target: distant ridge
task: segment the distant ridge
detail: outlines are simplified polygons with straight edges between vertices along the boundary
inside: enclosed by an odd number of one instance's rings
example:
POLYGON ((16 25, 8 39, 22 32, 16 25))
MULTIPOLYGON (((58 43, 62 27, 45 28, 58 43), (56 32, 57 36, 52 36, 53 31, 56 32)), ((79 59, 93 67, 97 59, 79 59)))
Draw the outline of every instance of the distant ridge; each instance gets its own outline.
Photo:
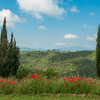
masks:
MULTIPOLYGON (((55 50, 64 51, 77 51, 90 50, 95 50, 95 48, 91 47, 92 48, 84 47, 62 47, 60 48, 54 48, 55 50)), ((42 51, 47 51, 48 49, 36 48, 23 47, 20 47, 20 50, 23 51, 37 51, 35 50, 42 51)), ((50 49, 49 50, 53 50, 54 49, 50 49)))

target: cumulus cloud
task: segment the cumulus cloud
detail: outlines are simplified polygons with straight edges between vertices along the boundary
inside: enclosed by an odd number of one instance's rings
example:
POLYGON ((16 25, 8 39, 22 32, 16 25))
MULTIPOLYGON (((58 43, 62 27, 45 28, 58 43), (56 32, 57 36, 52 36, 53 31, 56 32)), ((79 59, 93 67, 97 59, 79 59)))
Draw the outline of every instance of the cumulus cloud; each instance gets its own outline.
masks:
POLYGON ((45 28, 42 24, 40 27, 39 25, 39 29, 44 30, 46 30, 46 26, 45 28))
POLYGON ((95 13, 91 12, 90 11, 89 15, 94 16, 95 16, 95 13))
POLYGON ((18 3, 21 10, 25 12, 30 13, 33 15, 38 19, 42 20, 43 19, 42 14, 48 15, 49 16, 60 17, 64 12, 65 14, 65 12, 64 8, 58 6, 58 0, 17 0, 18 3))
POLYGON ((59 46, 64 45, 66 45, 66 43, 55 43, 55 45, 59 46))
POLYGON ((78 36, 70 33, 68 34, 67 34, 62 38, 65 39, 77 39, 78 37, 78 36))
POLYGON ((90 41, 96 41, 97 35, 95 33, 95 35, 91 37, 92 36, 87 36, 86 39, 90 41))
POLYGON ((20 24, 21 20, 22 19, 18 18, 20 17, 10 11, 9 9, 2 9, 0 12, 0 26, 2 26, 4 18, 5 16, 7 20, 7 26, 10 27, 14 27, 16 22, 19 22, 20 24))
POLYGON ((74 6, 68 10, 72 11, 71 12, 79 13, 81 11, 79 10, 74 6))

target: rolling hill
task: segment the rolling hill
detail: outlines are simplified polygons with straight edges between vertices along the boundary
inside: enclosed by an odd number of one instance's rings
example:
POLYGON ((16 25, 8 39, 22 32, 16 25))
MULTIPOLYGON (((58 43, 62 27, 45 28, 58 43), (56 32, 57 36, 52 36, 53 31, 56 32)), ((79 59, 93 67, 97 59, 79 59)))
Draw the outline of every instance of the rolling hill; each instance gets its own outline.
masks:
POLYGON ((95 51, 79 51, 73 52, 67 51, 69 52, 65 51, 51 51, 47 50, 49 51, 25 51, 21 52, 21 66, 23 66, 28 69, 33 70, 37 72, 46 70, 48 68, 54 68, 55 71, 59 72, 63 75, 72 75, 70 74, 76 75, 85 76, 90 77, 88 76, 94 77, 96 73, 95 62, 95 55, 96 55, 95 51))

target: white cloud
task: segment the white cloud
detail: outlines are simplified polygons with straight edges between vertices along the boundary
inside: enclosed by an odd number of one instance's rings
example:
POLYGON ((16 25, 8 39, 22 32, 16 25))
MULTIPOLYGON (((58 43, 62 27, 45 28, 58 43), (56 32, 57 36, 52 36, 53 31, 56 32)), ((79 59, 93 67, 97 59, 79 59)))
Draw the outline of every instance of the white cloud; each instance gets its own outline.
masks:
POLYGON ((64 13, 65 13, 65 12, 64 8, 58 6, 58 0, 17 0, 18 3, 20 7, 20 9, 24 11, 25 12, 30 13, 36 17, 38 19, 42 20, 43 19, 42 14, 48 15, 49 16, 53 16, 58 18, 59 17, 64 13))
POLYGON ((84 28, 89 28, 89 26, 87 24, 83 24, 84 28))
POLYGON ((46 29, 42 24, 40 27, 39 25, 39 29, 43 30, 47 30, 46 29))
POLYGON ((89 36, 86 37, 87 40, 92 41, 96 41, 97 36, 96 33, 93 37, 89 36))
POLYGON ((5 16, 7 20, 7 26, 10 27, 14 27, 16 22, 21 22, 21 20, 17 15, 13 13, 8 9, 2 9, 0 12, 0 26, 2 26, 4 18, 5 16))
POLYGON ((70 12, 74 12, 77 13, 81 11, 79 10, 74 6, 68 10, 72 11, 70 12))
POLYGON ((67 39, 77 39, 78 37, 78 36, 70 33, 68 34, 67 34, 62 38, 67 39))
POLYGON ((95 13, 91 12, 90 11, 89 15, 94 16, 95 16, 95 13))
POLYGON ((55 43, 55 45, 59 46, 64 45, 68 45, 65 43, 55 43))

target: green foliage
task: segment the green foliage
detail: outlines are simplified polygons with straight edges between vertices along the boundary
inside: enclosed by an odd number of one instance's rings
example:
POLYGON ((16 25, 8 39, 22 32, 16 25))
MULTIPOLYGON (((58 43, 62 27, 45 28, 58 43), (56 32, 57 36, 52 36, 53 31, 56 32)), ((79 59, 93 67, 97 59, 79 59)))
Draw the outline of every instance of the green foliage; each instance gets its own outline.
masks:
POLYGON ((97 41, 96 54, 96 66, 97 72, 97 76, 100 80, 100 25, 98 29, 97 41))
POLYGON ((30 74, 34 74, 34 71, 30 70, 32 69, 27 69, 23 66, 20 66, 18 70, 17 71, 16 76, 15 74, 16 79, 22 79, 26 77, 26 76, 30 74))
POLYGON ((47 79, 50 79, 54 77, 52 76, 58 76, 58 73, 53 70, 55 69, 51 68, 49 68, 43 73, 45 74, 47 79))

